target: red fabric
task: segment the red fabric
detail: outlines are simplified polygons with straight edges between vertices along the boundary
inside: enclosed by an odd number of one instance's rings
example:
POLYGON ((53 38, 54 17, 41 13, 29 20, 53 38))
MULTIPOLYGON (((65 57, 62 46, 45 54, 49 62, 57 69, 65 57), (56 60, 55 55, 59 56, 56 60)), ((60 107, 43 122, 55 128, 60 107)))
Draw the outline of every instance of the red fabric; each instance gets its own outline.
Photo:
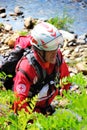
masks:
MULTIPOLYGON (((22 68, 29 76, 31 80, 31 81, 28 80, 25 75, 20 72, 20 71, 17 72, 15 77, 14 80, 14 92, 17 94, 15 94, 17 98, 18 96, 19 100, 14 102, 14 109, 15 109, 14 111, 18 110, 17 109, 19 110, 23 108, 27 111, 28 111, 27 109, 28 103, 26 102, 20 106, 20 105, 17 104, 22 104, 20 103, 28 97, 28 96, 31 85, 35 83, 38 79, 37 72, 36 72, 34 67, 30 64, 26 58, 23 58, 21 62, 19 63, 17 67, 20 66, 20 68, 22 68)), ((56 65, 52 64, 44 63, 42 61, 36 52, 34 52, 34 55, 39 63, 42 67, 44 69, 45 69, 48 74, 51 74, 54 69, 54 66, 56 65)), ((61 73, 60 74, 60 78, 62 79, 64 77, 69 76, 68 66, 67 65, 64 60, 60 50, 58 50, 58 53, 60 53, 60 55, 62 58, 62 63, 59 69, 61 73)), ((23 38, 21 42, 21 38, 18 39, 20 40, 16 42, 15 46, 18 45, 22 46, 22 48, 26 48, 29 44, 30 46, 29 38, 30 40, 30 36, 26 38, 25 37, 21 37, 23 38), (27 43, 25 46, 25 42, 23 41, 27 41, 27 43)), ((37 108, 39 107, 45 108, 44 107, 46 106, 46 100, 45 100, 42 101, 37 102, 36 107, 37 105, 37 107, 36 111, 40 112, 41 111, 37 108)), ((48 104, 50 104, 54 98, 58 93, 58 90, 56 90, 53 95, 49 98, 47 100, 48 100, 48 104)), ((68 90, 70 86, 70 84, 69 84, 65 86, 63 86, 63 90, 64 89, 68 90)), ((49 93, 46 95, 49 97, 49 93)), ((53 86, 53 91, 55 90, 53 86)))
POLYGON ((23 49, 27 47, 31 46, 30 39, 31 41, 31 35, 27 35, 29 36, 20 36, 16 39, 15 43, 14 48, 17 46, 19 46, 23 49))

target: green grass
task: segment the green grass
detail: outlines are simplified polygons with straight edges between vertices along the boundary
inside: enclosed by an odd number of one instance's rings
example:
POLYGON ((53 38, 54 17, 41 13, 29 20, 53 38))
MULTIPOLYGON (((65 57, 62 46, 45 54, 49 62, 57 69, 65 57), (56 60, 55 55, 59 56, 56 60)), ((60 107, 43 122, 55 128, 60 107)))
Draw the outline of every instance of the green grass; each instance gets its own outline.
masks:
POLYGON ((63 16, 59 17, 60 16, 57 16, 53 18, 48 19, 48 22, 52 24, 59 29, 63 29, 69 31, 69 29, 74 22, 74 19, 69 16, 65 13, 64 12, 63 16))
MULTIPOLYGON (((0 130, 86 130, 87 126, 87 97, 86 90, 87 80, 82 73, 79 73, 68 79, 67 78, 63 79, 64 84, 65 83, 68 81, 70 82, 78 85, 81 92, 80 94, 76 93, 76 91, 71 92, 70 90, 67 92, 64 91, 64 97, 57 96, 56 99, 58 101, 67 99, 68 100, 67 104, 63 107, 62 107, 58 105, 56 106, 56 110, 54 114, 50 116, 49 114, 48 116, 37 113, 31 111, 31 113, 30 114, 25 112, 23 109, 20 111, 18 111, 18 114, 14 114, 13 110, 11 109, 12 107, 12 105, 15 99, 14 97, 14 93, 10 90, 1 90, 0 93, 0 130), (33 121, 33 123, 30 122, 33 121)), ((35 103, 33 99, 31 105, 35 103)), ((33 106, 32 109, 34 109, 33 106)))

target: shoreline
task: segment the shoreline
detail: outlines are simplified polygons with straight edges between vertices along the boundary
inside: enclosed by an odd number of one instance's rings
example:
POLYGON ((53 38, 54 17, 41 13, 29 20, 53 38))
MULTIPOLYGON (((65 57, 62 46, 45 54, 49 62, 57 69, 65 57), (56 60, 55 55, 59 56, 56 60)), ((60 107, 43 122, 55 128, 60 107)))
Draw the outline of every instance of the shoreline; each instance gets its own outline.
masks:
POLYGON ((64 13, 74 19, 74 22, 72 26, 71 24, 70 30, 77 34, 78 35, 82 35, 83 33, 87 33, 87 27, 86 29, 87 22, 87 18, 86 16, 87 12, 86 7, 87 9, 87 4, 86 0, 72 0, 60 1, 55 0, 55 1, 50 0, 37 1, 36 6, 35 3, 33 0, 29 2, 30 1, 26 1, 24 4, 22 4, 23 0, 19 1, 11 1, 9 5, 8 4, 9 0, 8 1, 8 2, 5 0, 4 5, 2 0, 1 5, 1 6, 5 6, 4 7, 0 7, 0 23, 6 23, 11 25, 14 31, 19 30, 21 30, 21 28, 24 28, 24 20, 29 17, 32 17, 34 19, 46 20, 50 18, 50 17, 54 17, 58 15, 60 17, 64 15, 64 13), (55 3, 55 8, 56 9, 52 8, 55 3), (67 11, 64 11, 64 7, 65 9, 67 11), (47 5, 48 3, 48 7, 47 5), (37 12, 36 10, 37 8, 37 12))

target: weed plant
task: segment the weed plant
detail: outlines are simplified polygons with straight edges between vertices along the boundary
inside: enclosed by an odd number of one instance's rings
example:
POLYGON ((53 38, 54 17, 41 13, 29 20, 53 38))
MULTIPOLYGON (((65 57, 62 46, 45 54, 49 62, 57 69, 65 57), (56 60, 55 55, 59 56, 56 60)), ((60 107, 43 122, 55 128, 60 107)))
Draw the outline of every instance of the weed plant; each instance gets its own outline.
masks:
POLYGON ((74 22, 74 19, 67 15, 67 13, 63 13, 63 16, 57 16, 53 18, 51 18, 47 21, 52 24, 57 28, 60 29, 65 29, 63 30, 69 31, 69 30, 71 26, 74 22))
POLYGON ((23 109, 16 114, 14 113, 12 109, 12 105, 15 99, 14 97, 14 93, 10 90, 1 90, 0 93, 0 130, 86 130, 87 128, 87 103, 86 105, 87 97, 86 90, 87 80, 82 73, 78 73, 70 78, 70 77, 63 79, 63 81, 61 81, 65 83, 70 82, 79 86, 79 91, 80 89, 81 93, 77 93, 76 91, 72 91, 70 90, 67 92, 64 91, 64 97, 57 96, 56 99, 59 102, 64 100, 67 99, 67 102, 65 106, 61 106, 57 105, 55 109, 56 109, 53 115, 43 115, 39 113, 33 112, 34 107, 36 103, 37 97, 33 98, 31 102, 31 110, 29 107, 30 114, 24 111, 23 109))

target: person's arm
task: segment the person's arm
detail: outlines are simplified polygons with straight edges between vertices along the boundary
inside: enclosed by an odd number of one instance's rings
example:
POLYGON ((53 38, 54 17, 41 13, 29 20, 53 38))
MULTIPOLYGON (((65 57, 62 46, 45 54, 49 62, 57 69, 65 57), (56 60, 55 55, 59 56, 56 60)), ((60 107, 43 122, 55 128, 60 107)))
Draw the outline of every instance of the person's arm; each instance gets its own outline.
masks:
POLYGON ((66 89, 64 90, 68 90, 69 89, 71 84, 69 83, 66 84, 66 85, 62 83, 62 79, 65 77, 66 77, 70 76, 69 69, 68 70, 68 65, 66 63, 60 50, 58 50, 58 52, 61 58, 61 63, 59 71, 60 69, 60 82, 61 88, 60 92, 62 92, 62 90, 66 89))
POLYGON ((63 96, 63 90, 64 90, 68 91, 70 88, 71 84, 69 83, 65 84, 67 85, 63 84, 62 79, 66 77, 70 76, 67 64, 66 64, 64 60, 62 64, 61 63, 60 72, 61 72, 60 75, 60 83, 61 89, 60 87, 59 95, 63 96))
POLYGON ((28 102, 26 100, 28 97, 29 92, 30 88, 33 83, 33 79, 36 75, 34 68, 30 65, 29 64, 27 59, 23 59, 23 60, 20 64, 19 68, 23 69, 29 76, 29 77, 31 80, 30 82, 27 77, 20 71, 18 71, 17 70, 16 75, 14 79, 14 92, 16 97, 16 101, 15 99, 13 110, 14 108, 14 112, 17 112, 17 110, 25 109, 25 111, 28 111, 27 106, 28 106, 28 102))
POLYGON ((14 91, 16 98, 15 102, 14 103, 14 112, 17 112, 17 110, 21 110, 23 107, 27 112, 28 110, 27 109, 28 103, 26 102, 25 101, 28 96, 28 93, 30 88, 30 84, 28 80, 27 79, 24 74, 22 74, 19 70, 16 74, 15 78, 14 79, 14 91))
POLYGON ((67 64, 66 64, 64 60, 63 61, 60 68, 61 73, 60 74, 60 84, 62 85, 63 85, 63 88, 63 89, 68 90, 70 87, 70 83, 65 84, 67 85, 63 84, 65 85, 62 84, 62 79, 65 77, 71 76, 70 75, 67 64))

